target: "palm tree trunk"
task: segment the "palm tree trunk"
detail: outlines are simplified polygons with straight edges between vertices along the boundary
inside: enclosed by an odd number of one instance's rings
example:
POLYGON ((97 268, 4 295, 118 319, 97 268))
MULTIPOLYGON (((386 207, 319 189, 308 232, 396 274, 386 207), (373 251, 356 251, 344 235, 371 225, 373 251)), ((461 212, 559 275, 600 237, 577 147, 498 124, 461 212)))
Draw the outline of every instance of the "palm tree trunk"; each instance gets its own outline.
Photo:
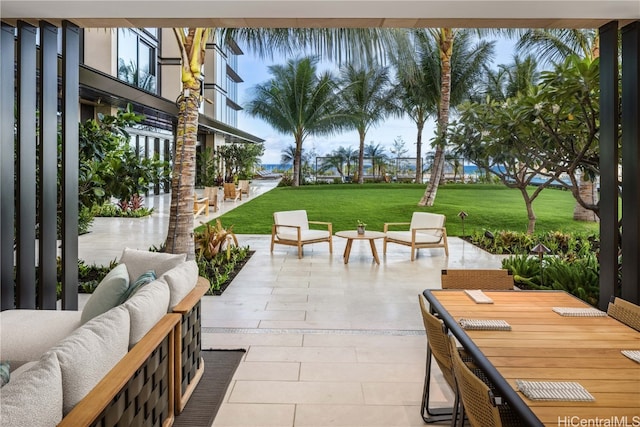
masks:
POLYGON ((424 126, 424 122, 417 124, 417 128, 416 151, 416 170, 415 183, 423 183, 422 162, 422 134, 424 126))
POLYGON ((444 151, 446 132, 449 120, 449 112, 451 88, 451 60, 454 38, 454 31, 450 28, 444 28, 440 30, 439 41, 441 65, 441 77, 440 100, 438 114, 438 133, 439 141, 436 150, 429 183, 422 198, 418 204, 420 206, 433 206, 444 167, 444 151))
POLYGON ((301 167, 302 155, 302 145, 303 143, 301 135, 295 135, 295 149, 293 163, 293 179, 292 186, 297 188, 300 184, 301 167))
POLYGON ((188 88, 186 82, 184 93, 190 93, 192 96, 181 96, 178 101, 179 110, 176 137, 176 152, 174 157, 171 187, 171 199, 168 232, 165 246, 168 253, 187 253, 187 259, 195 259, 195 250, 193 234, 194 225, 193 208, 195 177, 195 161, 199 108, 198 96, 200 92, 199 88, 188 88))
POLYGON ((365 135, 364 131, 360 130, 359 131, 359 156, 358 179, 358 184, 363 184, 364 182, 364 164, 363 166, 364 158, 364 151, 365 135))

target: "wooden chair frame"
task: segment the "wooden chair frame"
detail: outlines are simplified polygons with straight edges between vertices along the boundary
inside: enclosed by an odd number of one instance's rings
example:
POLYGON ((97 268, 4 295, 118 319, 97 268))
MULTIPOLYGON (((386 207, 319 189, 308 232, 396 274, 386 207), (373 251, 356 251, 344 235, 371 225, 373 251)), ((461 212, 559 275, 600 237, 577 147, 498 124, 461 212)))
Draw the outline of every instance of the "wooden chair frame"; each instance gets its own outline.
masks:
MULTIPOLYGON (((383 243, 383 254, 386 255, 387 249, 387 243, 394 243, 411 247, 411 261, 415 260, 417 250, 423 248, 444 248, 445 254, 447 257, 449 255, 446 228, 443 223, 443 227, 435 227, 415 228, 411 229, 411 242, 394 238, 390 236, 385 236, 383 243), (425 243, 416 242, 416 234, 423 231, 437 231, 441 232, 441 236, 439 242, 425 243)), ((401 226, 406 227, 411 225, 411 222, 395 222, 391 223, 384 223, 383 231, 387 233, 391 227, 395 228, 401 226)))

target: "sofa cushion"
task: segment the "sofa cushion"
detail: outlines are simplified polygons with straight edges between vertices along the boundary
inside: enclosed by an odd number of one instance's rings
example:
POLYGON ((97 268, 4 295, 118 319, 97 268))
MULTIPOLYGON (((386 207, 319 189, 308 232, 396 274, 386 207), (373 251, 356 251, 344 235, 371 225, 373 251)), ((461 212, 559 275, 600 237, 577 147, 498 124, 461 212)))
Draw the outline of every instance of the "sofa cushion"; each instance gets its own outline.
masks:
POLYGON ((195 260, 191 260, 181 264, 166 272, 162 277, 168 285, 170 291, 169 312, 194 288, 197 282, 199 273, 197 264, 195 260))
POLYGON ((129 348, 133 347, 167 312, 169 304, 169 289, 165 280, 160 278, 142 287, 128 300, 122 305, 129 311, 131 325, 130 330, 129 343, 129 348))
POLYGON ((130 282, 126 264, 120 264, 113 268, 103 279, 96 288, 84 307, 82 312, 81 321, 84 323, 98 315, 103 313, 121 303, 122 296, 127 292, 130 282))
POLYGON ((153 282, 157 278, 155 273, 153 270, 149 270, 138 277, 135 281, 131 283, 127 291, 123 295, 120 302, 122 303, 130 298, 134 294, 138 291, 139 288, 149 283, 153 282))
POLYGON ((96 386, 99 381, 127 354, 130 330, 130 320, 129 313, 123 306, 118 306, 90 320, 50 350, 57 355, 62 373, 63 395, 63 414, 65 415, 96 386))
POLYGON ((135 281, 136 279, 148 270, 154 270, 158 278, 166 272, 186 260, 186 254, 172 254, 138 250, 129 248, 125 248, 120 259, 120 263, 126 265, 129 273, 129 277, 131 282, 135 281))
POLYGON ((10 383, 3 387, 0 396, 0 425, 5 426, 17 427, 50 426, 55 426, 62 420, 63 398, 62 376, 60 365, 55 353, 48 352, 28 370, 19 375, 14 376, 10 383))
POLYGON ((69 310, 42 310, 16 309, 0 312, 0 360, 10 361, 13 371, 26 362, 36 361, 48 350, 81 326, 81 316, 82 312, 69 310))

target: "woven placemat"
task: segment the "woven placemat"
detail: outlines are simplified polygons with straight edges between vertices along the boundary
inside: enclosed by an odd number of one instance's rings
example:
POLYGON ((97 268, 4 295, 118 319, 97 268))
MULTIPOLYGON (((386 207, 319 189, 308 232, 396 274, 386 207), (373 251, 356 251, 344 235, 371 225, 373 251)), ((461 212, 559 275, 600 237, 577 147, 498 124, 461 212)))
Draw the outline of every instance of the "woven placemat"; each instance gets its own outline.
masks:
POLYGON ((607 313, 598 309, 589 307, 582 308, 570 307, 552 307, 552 310, 562 316, 575 317, 606 317, 607 313))
POLYGON ((573 401, 594 401, 595 399, 583 386, 576 382, 531 381, 516 380, 516 384, 518 389, 529 398, 533 400, 573 401))
POLYGON ((511 331, 511 326, 504 320, 499 320, 477 319, 463 319, 465 318, 459 320, 459 323, 462 328, 468 330, 488 330, 511 331))
POLYGON ((621 353, 625 356, 636 362, 640 363, 640 350, 622 350, 621 353))

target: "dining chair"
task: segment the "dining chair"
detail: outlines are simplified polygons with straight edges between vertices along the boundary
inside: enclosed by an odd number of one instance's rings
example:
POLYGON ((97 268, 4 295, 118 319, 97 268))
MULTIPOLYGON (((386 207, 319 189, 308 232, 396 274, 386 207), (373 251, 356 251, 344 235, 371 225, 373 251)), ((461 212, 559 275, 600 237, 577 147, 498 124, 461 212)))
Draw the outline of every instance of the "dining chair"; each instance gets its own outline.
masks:
POLYGON ((614 297, 608 306, 607 314, 612 317, 637 331, 640 331, 640 306, 634 304, 630 302, 617 297, 614 297))
POLYGON ((458 417, 458 408, 459 398, 457 393, 451 359, 451 351, 445 326, 442 320, 431 314, 426 307, 424 298, 420 295, 418 295, 424 326, 427 338, 426 368, 421 407, 421 415, 424 421, 428 423, 451 420, 451 425, 455 427, 458 417), (451 389, 455 396, 454 404, 452 408, 429 408, 431 375, 431 370, 432 356, 436 361, 442 373, 445 380, 451 389))
POLYGON ((464 410, 468 420, 472 427, 500 427, 503 425, 498 407, 502 403, 499 398, 495 397, 493 392, 490 387, 477 376, 462 359, 457 351, 453 350, 457 348, 455 339, 451 336, 448 343, 450 347, 450 351, 454 374, 457 387, 464 410))
POLYGON ((441 279, 442 289, 469 289, 492 290, 510 290, 514 289, 514 282, 513 277, 510 271, 505 269, 446 269, 441 271, 441 279))

